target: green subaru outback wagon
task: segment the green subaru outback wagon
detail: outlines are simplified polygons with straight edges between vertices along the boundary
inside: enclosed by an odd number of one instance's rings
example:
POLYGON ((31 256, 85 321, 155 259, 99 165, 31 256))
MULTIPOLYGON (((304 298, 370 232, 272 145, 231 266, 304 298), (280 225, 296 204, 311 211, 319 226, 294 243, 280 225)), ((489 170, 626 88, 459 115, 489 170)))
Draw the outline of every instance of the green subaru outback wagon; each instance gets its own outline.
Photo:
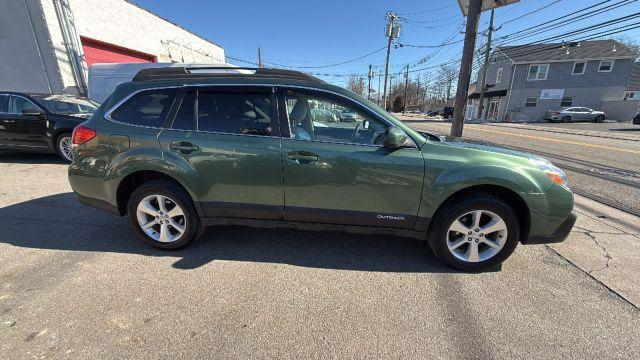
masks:
POLYGON ((482 271, 503 262, 519 244, 534 244, 564 241, 574 224, 573 199, 564 172, 540 157, 503 148, 415 131, 373 103, 349 91, 300 72, 270 69, 244 69, 233 74, 213 68, 174 67, 142 70, 131 82, 121 84, 88 121, 73 132, 74 159, 69 169, 69 180, 81 203, 128 217, 135 232, 147 243, 165 249, 178 249, 196 240, 204 227, 216 225, 242 225, 399 236, 424 239, 437 257, 450 266, 467 271, 482 271), (354 114, 348 121, 332 114, 354 114))

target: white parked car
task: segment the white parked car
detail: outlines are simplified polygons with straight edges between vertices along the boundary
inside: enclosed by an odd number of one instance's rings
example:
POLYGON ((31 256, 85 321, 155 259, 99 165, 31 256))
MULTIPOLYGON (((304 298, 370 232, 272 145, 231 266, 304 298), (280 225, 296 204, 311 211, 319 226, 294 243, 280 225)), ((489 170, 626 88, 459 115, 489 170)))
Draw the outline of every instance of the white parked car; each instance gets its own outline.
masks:
POLYGON ((560 110, 549 110, 544 114, 544 119, 548 121, 559 121, 565 123, 576 121, 582 121, 603 122, 606 117, 605 113, 601 111, 596 111, 592 109, 584 107, 570 107, 560 110))

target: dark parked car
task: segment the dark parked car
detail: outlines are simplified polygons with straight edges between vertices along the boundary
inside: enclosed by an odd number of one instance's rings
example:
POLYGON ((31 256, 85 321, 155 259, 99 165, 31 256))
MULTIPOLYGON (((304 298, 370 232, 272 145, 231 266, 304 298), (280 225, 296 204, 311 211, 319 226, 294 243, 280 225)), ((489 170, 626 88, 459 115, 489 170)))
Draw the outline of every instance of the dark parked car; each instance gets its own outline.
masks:
POLYGON ((79 124, 87 120, 95 111, 99 105, 94 101, 84 98, 67 95, 46 95, 9 92, 0 92, 0 149, 36 152, 55 152, 63 159, 69 163, 72 159, 72 146, 71 137, 73 129, 79 124))
POLYGON ((567 237, 576 219, 573 209, 573 197, 563 171, 541 157, 480 143, 416 132, 380 107, 350 91, 299 72, 259 68, 252 74, 215 74, 189 68, 143 69, 131 82, 120 84, 107 102, 102 105, 90 120, 74 129, 73 138, 75 158, 69 168, 69 183, 81 202, 128 217, 134 231, 147 243, 167 250, 186 246, 200 235, 203 226, 244 224, 257 227, 281 227, 325 231, 340 230, 357 233, 407 236, 425 240, 438 258, 455 267, 473 272, 491 268, 505 260, 519 243, 530 244, 562 241, 567 237), (311 107, 348 109, 359 119, 349 123, 318 123, 312 120, 311 107))
POLYGON ((453 118, 454 111, 454 107, 444 107, 441 112, 440 115, 444 118, 446 119, 453 118))
POLYGON ((640 125, 640 112, 638 113, 634 116, 632 123, 633 121, 633 124, 640 125))

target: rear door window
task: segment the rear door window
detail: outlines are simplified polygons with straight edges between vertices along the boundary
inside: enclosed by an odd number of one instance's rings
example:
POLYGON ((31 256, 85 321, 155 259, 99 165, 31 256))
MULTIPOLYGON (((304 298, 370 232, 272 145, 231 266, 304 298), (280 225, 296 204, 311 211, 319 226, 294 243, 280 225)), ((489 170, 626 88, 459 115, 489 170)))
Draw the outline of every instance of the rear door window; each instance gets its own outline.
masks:
POLYGON ((8 99, 9 96, 6 94, 0 94, 0 113, 7 113, 8 111, 7 107, 8 99))
POLYGON ((146 90, 134 95, 110 114, 111 119, 116 121, 139 126, 154 127, 162 127, 166 118, 169 113, 175 97, 176 91, 173 89, 161 89, 157 90, 146 90))
POLYGON ((185 130, 196 130, 196 123, 195 118, 196 108, 195 110, 196 102, 196 92, 192 91, 185 94, 179 109, 176 114, 172 124, 172 129, 185 130))
POLYGON ((220 92, 214 91, 199 91, 197 97, 197 129, 201 131, 236 134, 272 136, 272 118, 273 114, 271 97, 271 93, 220 92))
POLYGON ((8 113, 15 114, 20 114, 23 112, 41 112, 42 110, 32 102, 23 97, 15 96, 11 96, 8 103, 8 113))

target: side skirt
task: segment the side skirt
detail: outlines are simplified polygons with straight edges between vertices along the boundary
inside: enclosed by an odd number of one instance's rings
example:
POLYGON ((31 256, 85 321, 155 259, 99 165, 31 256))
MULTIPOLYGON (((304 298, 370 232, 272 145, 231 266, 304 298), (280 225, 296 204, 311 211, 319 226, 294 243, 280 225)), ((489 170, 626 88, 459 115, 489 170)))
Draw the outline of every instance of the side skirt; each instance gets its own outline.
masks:
POLYGON ((426 240, 426 232, 404 229, 378 227, 347 225, 340 225, 278 220, 239 219, 239 218, 205 218, 201 219, 203 226, 245 226, 259 228, 272 228, 317 231, 343 232, 356 234, 379 235, 387 235, 412 238, 422 240, 426 240))

